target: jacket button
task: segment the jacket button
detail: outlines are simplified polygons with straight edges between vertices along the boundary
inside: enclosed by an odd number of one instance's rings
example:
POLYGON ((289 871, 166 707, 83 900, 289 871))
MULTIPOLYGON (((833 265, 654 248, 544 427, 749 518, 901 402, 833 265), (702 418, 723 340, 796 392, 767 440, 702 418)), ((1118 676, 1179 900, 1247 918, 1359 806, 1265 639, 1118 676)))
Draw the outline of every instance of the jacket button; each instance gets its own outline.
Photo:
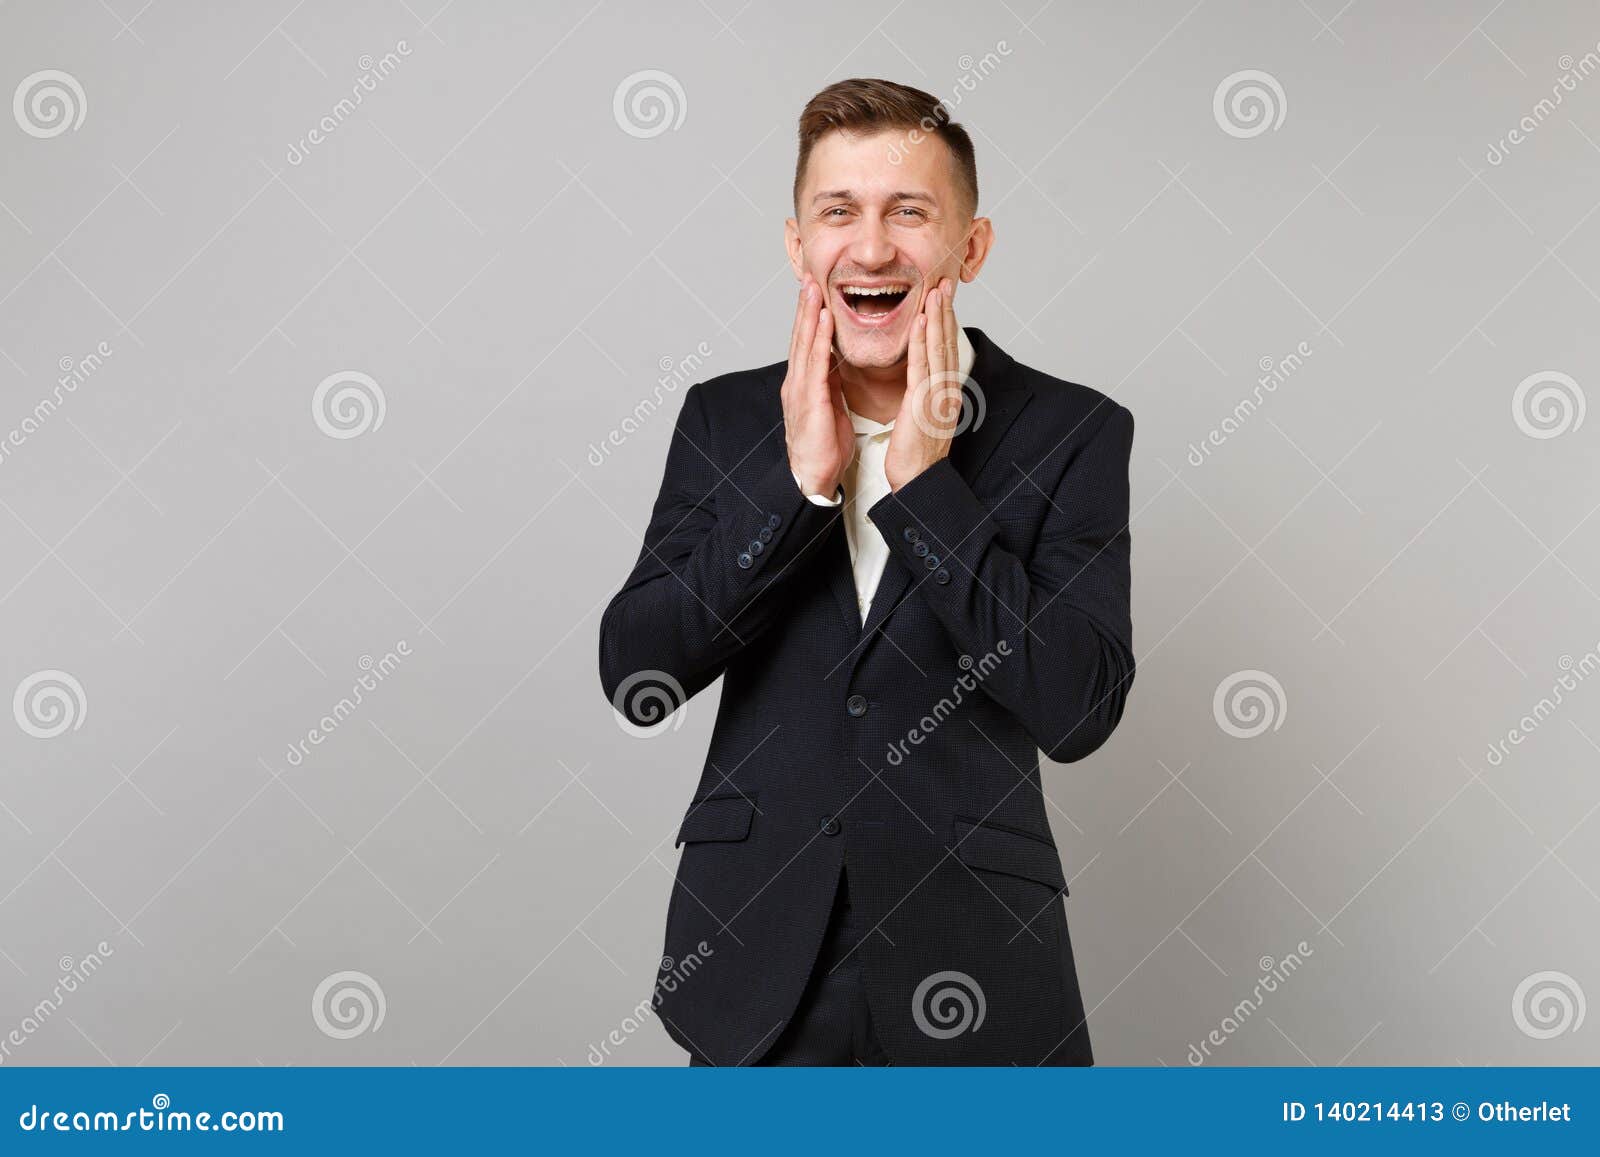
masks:
POLYGON ((764 543, 771 542, 773 535, 771 528, 767 527, 762 527, 758 534, 758 538, 764 543))
POLYGON ((841 824, 835 817, 829 816, 823 816, 820 821, 820 829, 822 833, 828 836, 836 836, 841 830, 841 824))
POLYGON ((742 552, 737 558, 737 562, 738 566, 744 569, 749 569, 753 564, 753 558, 751 554, 747 552, 742 552))
POLYGON ((931 570, 936 570, 939 566, 941 560, 935 555, 929 554, 924 560, 925 569, 931 570))
POLYGON ((758 556, 764 551, 765 547, 762 541, 756 539, 751 542, 748 547, 749 553, 753 556, 758 556))
POLYGON ((930 549, 927 543, 918 541, 913 547, 913 553, 919 557, 924 557, 930 553, 930 549))
POLYGON ((940 584, 948 584, 950 577, 948 570, 940 568, 934 575, 935 581, 940 584))
POLYGON ((846 706, 848 713, 854 717, 860 717, 866 715, 868 708, 868 702, 865 696, 858 694, 853 694, 847 699, 846 706))
POLYGON ((777 529, 781 523, 781 518, 777 513, 771 513, 767 521, 767 526, 772 529, 777 529))
POLYGON ((904 540, 910 543, 914 543, 918 541, 920 537, 919 531, 912 527, 906 527, 903 531, 903 536, 904 540))

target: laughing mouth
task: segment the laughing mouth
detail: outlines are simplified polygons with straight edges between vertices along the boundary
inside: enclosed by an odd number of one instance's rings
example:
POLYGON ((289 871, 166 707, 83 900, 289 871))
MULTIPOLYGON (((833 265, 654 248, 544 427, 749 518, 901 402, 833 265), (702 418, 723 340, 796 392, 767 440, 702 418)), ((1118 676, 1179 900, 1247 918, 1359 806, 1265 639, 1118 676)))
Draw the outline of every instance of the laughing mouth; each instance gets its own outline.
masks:
POLYGON ((881 324, 894 314, 910 294, 911 285, 904 282, 892 282, 877 285, 850 283, 839 286, 839 293, 847 309, 859 320, 873 324, 881 324))

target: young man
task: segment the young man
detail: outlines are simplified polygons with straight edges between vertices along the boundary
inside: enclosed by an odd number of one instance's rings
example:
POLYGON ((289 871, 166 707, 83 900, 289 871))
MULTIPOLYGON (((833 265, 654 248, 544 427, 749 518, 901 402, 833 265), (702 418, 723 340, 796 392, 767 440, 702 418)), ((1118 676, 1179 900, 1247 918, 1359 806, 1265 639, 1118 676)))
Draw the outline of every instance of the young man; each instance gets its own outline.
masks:
POLYGON ((600 671, 608 698, 633 723, 657 722, 655 697, 629 695, 642 681, 673 688, 678 703, 724 675, 721 703, 702 778, 676 837, 684 849, 670 903, 657 1008, 667 1032, 700 1064, 1092 1064, 1062 898, 1068 892, 1041 791, 1038 749, 1065 763, 1093 753, 1118 726, 1134 675, 1129 600, 1128 471, 1133 415, 1101 393, 1021 366, 978 329, 960 330, 952 312, 956 283, 975 280, 995 239, 990 221, 979 216, 973 144, 933 96, 889 81, 853 79, 823 89, 804 108, 787 249, 801 291, 787 361, 695 384, 686 394, 641 554, 600 624, 600 671))

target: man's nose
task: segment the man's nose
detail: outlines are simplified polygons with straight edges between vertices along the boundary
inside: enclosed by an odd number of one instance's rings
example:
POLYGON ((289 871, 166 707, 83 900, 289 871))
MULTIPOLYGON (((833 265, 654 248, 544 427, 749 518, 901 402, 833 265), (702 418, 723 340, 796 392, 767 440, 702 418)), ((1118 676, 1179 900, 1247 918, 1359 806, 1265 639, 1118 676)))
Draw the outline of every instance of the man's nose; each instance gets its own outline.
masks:
POLYGON ((857 229, 850 245, 850 256, 858 264, 869 269, 881 267, 891 262, 895 254, 895 248, 882 221, 874 217, 866 217, 857 229))

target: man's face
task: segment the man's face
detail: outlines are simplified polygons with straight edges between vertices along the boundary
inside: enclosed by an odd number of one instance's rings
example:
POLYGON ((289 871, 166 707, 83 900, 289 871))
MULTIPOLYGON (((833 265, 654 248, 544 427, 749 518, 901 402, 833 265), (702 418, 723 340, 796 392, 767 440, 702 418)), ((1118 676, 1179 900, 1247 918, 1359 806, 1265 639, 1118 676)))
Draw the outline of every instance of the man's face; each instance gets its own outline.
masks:
POLYGON ((825 303, 833 314, 837 354, 856 367, 892 367, 906 358, 913 325, 927 292, 947 275, 954 282, 973 279, 988 249, 988 220, 971 218, 960 203, 951 154, 942 140, 928 134, 895 130, 861 136, 832 131, 817 142, 809 158, 795 218, 787 222, 789 254, 797 276, 807 269, 826 293, 825 303))

